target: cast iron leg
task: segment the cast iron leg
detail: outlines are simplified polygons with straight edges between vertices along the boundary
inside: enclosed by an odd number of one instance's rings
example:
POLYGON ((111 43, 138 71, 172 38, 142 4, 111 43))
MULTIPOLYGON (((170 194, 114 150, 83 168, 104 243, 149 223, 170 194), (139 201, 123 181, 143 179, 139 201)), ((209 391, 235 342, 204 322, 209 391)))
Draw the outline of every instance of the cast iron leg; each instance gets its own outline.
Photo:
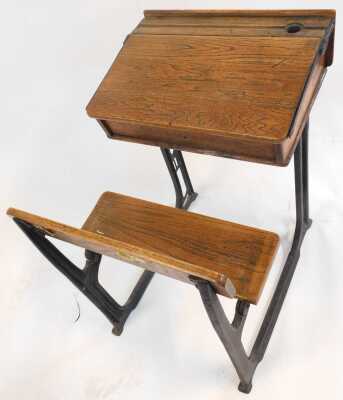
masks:
POLYGON ((272 333, 292 279, 300 255, 300 251, 303 240, 307 231, 311 225, 312 221, 308 215, 309 206, 308 201, 308 169, 307 165, 308 159, 308 122, 304 129, 302 137, 299 142, 295 151, 294 158, 295 180, 296 216, 296 226, 292 246, 275 290, 252 351, 253 357, 259 362, 262 360, 269 342, 272 333))
POLYGON ((84 294, 108 319, 113 324, 113 332, 116 336, 121 334, 125 323, 130 314, 137 305, 144 293, 154 274, 146 269, 142 274, 126 303, 123 305, 118 304, 99 283, 98 278, 99 267, 101 260, 101 255, 87 250, 85 251, 86 261, 86 265, 83 270, 79 269, 56 248, 45 236, 44 232, 38 230, 33 226, 21 220, 13 219, 42 254, 84 294))
POLYGON ((256 365, 247 355, 241 340, 242 331, 247 315, 249 307, 248 303, 241 301, 237 301, 235 316, 232 324, 228 321, 217 295, 215 291, 209 282, 195 277, 190 277, 199 291, 202 300, 210 320, 234 366, 240 379, 241 384, 245 385, 246 391, 249 392, 252 386, 251 381, 256 365))
MULTIPOLYGON (((79 269, 56 248, 45 236, 44 232, 38 230, 31 225, 18 219, 13 219, 43 255, 62 273, 81 291, 85 294, 92 303, 106 316, 113 326, 113 332, 116 336, 121 334, 125 323, 130 314, 137 305, 142 297, 154 274, 154 273, 145 269, 128 299, 124 305, 118 304, 100 284, 98 278, 99 268, 101 260, 101 255, 87 250, 85 251, 86 265, 83 270, 79 269)), ((181 151, 175 150, 171 153, 170 149, 161 149, 174 185, 176 196, 176 207, 181 208, 188 209, 191 203, 197 196, 193 189, 181 151), (185 195, 183 193, 180 181, 177 173, 180 169, 186 190, 185 195)))
POLYGON ((113 333, 118 336, 122 333, 124 325, 131 312, 134 310, 142 297, 154 274, 150 271, 145 270, 142 274, 125 304, 121 305, 116 302, 101 285, 98 279, 98 275, 101 258, 99 254, 87 250, 85 251, 86 261, 86 265, 83 271, 85 275, 84 278, 84 285, 82 290, 93 303, 100 309, 113 325, 113 333))
POLYGON ((172 150, 165 148, 160 148, 172 180, 174 186, 176 197, 176 203, 175 207, 178 208, 188 209, 191 204, 196 198, 198 194, 194 192, 194 190, 187 170, 181 151, 177 150, 172 150), (180 169, 181 173, 185 187, 185 193, 183 193, 182 187, 178 176, 178 172, 180 169))
POLYGON ((199 291, 210 320, 228 354, 231 359, 240 379, 239 391, 249 393, 252 387, 252 379, 256 368, 263 358, 291 282, 300 254, 301 246, 305 235, 312 222, 309 216, 308 191, 308 123, 307 123, 294 155, 296 214, 296 226, 292 246, 265 316, 249 357, 248 357, 241 341, 241 334, 248 311, 249 305, 245 302, 238 299, 234 319, 231 325, 227 318, 216 294, 210 283, 195 277, 191 277, 199 291))
POLYGON ((308 185, 309 187, 308 178, 308 138, 309 126, 309 122, 308 120, 303 131, 302 138, 302 154, 303 182, 303 186, 304 208, 304 222, 306 226, 307 224, 307 228, 311 225, 312 221, 309 217, 309 190, 308 185))

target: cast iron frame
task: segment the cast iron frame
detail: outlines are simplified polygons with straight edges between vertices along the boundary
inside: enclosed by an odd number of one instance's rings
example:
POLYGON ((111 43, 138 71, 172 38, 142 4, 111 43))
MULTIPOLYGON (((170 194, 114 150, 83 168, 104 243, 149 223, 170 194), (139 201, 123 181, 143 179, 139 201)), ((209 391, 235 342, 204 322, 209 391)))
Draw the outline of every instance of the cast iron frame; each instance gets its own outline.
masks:
POLYGON ((284 301, 299 259, 301 246, 307 230, 311 225, 312 221, 309 217, 308 163, 308 135, 309 125, 308 120, 294 154, 295 189, 296 209, 296 226, 292 245, 273 295, 254 344, 248 357, 241 340, 242 332, 249 309, 249 302, 237 300, 235 315, 232 324, 227 318, 215 291, 209 282, 196 277, 190 277, 198 289, 209 318, 232 362, 240 379, 239 390, 244 393, 250 393, 252 386, 252 381, 257 365, 262 361, 284 301))
MULTIPOLYGON (((135 309, 152 279, 155 274, 147 269, 141 275, 132 292, 123 306, 115 301, 99 282, 98 276, 101 259, 101 255, 89 250, 85 250, 86 263, 84 268, 80 269, 59 251, 56 246, 47 239, 45 233, 27 222, 14 218, 14 220, 21 229, 41 253, 63 274, 106 316, 113 326, 112 332, 118 336, 122 333, 125 323, 131 312, 135 309)), ((162 149, 162 153, 172 180, 175 189, 176 199, 176 207, 186 209, 188 209, 192 202, 197 196, 193 189, 181 151, 175 150, 172 152, 168 149, 162 149), (185 194, 183 194, 182 187, 178 174, 180 169, 185 188, 185 194)))
MULTIPOLYGON (((236 370, 240 380, 239 391, 249 393, 252 387, 252 381, 257 365, 262 361, 284 301, 299 259, 301 246, 305 235, 312 222, 309 215, 308 166, 308 134, 309 124, 307 120, 294 154, 295 189, 296 209, 296 226, 292 245, 278 282, 254 344, 248 357, 241 339, 244 326, 250 306, 248 302, 237 299, 235 314, 231 324, 227 318, 216 293, 210 282, 194 276, 189 277, 198 289, 209 318, 236 370)), ((86 264, 83 270, 78 268, 57 249, 46 237, 44 232, 25 222, 15 218, 14 220, 43 255, 100 309, 113 325, 113 332, 116 336, 121 334, 126 321, 130 314, 140 301, 154 274, 154 273, 145 269, 128 299, 124 305, 118 304, 99 283, 98 277, 101 255, 88 250, 85 250, 86 264)), ((174 186, 176 197, 176 208, 188 209, 197 196, 193 188, 181 151, 161 148, 162 153, 174 186), (177 172, 180 171, 185 187, 184 192, 177 172)))

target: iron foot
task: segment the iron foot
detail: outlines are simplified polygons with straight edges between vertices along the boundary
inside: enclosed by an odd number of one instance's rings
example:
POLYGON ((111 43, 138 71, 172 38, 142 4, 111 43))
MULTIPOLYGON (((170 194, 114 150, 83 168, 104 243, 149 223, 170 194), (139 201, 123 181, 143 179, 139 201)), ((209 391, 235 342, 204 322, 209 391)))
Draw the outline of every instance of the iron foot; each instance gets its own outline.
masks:
POLYGON ((240 383, 238 387, 238 390, 243 393, 248 394, 250 393, 252 388, 252 384, 251 382, 248 384, 241 382, 240 383))

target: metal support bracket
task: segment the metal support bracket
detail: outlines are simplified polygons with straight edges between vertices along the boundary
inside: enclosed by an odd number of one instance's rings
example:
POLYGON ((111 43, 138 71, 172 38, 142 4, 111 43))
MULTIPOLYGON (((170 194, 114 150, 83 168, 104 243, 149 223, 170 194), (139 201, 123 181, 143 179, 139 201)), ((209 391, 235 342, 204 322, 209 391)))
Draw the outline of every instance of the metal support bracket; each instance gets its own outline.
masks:
POLYGON ((14 219, 17 224, 36 247, 48 260, 54 266, 75 285, 107 318, 113 326, 112 332, 118 336, 122 333, 125 322, 142 297, 154 274, 154 273, 145 269, 125 304, 123 305, 118 304, 102 286, 99 282, 98 277, 99 268, 102 256, 89 250, 85 250, 86 264, 83 270, 77 267, 66 257, 46 238, 45 233, 39 230, 33 226, 21 220, 14 219))
POLYGON ((241 300, 237 300, 235 315, 232 323, 229 322, 219 301, 214 289, 209 282, 196 277, 190 277, 199 291, 209 318, 233 364, 240 379, 239 390, 245 393, 250 393, 252 386, 252 381, 257 365, 262 361, 283 304, 300 256, 300 250, 304 237, 312 222, 309 216, 308 167, 308 130, 309 126, 307 121, 294 155, 295 186, 296 208, 296 226, 292 246, 272 298, 250 354, 248 357, 241 340, 242 332, 249 308, 249 304, 241 300))
POLYGON ((175 207, 177 208, 188 209, 193 201, 195 200, 198 195, 194 190, 185 164, 183 156, 181 151, 177 150, 172 150, 165 148, 161 148, 161 151, 166 164, 174 186, 176 197, 176 202, 175 207), (180 170, 183 181, 185 188, 185 192, 183 192, 181 183, 178 174, 180 170))
MULTIPOLYGON (((26 222, 15 218, 14 220, 21 229, 36 247, 48 260, 57 269, 64 275, 104 314, 113 326, 113 333, 119 336, 122 332, 126 321, 133 310, 135 309, 152 279, 154 275, 152 271, 145 270, 142 274, 124 305, 121 305, 116 302, 100 283, 98 277, 101 260, 101 255, 89 250, 85 250, 86 263, 83 269, 79 268, 60 252, 55 245, 48 240, 45 233, 34 226, 26 222)), ((168 149, 163 149, 162 152, 165 157, 169 171, 172 177, 176 194, 176 207, 187 209, 196 196, 193 189, 182 155, 180 151, 174 151, 173 156, 168 149), (180 182, 176 172, 179 168, 181 172, 186 186, 186 194, 183 196, 180 182)))
MULTIPOLYGON (((171 150, 167 148, 162 148, 161 146, 161 151, 171 177, 175 191, 176 197, 176 202, 175 207, 177 208, 188 209, 193 201, 195 200, 198 195, 194 191, 187 169, 181 150, 171 150), (178 175, 178 171, 180 171, 182 176, 182 180, 184 184, 185 188, 185 193, 183 193, 182 186, 178 175)), ((98 119, 98 122, 105 132, 108 137, 113 137, 113 133, 106 123, 106 121, 98 119)))

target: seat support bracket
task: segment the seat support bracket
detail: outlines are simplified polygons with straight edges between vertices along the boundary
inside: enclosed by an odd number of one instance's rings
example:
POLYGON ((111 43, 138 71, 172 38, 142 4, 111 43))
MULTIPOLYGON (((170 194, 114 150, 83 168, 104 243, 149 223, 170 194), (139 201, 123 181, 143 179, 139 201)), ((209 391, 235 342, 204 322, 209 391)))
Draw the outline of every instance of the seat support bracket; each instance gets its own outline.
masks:
MULTIPOLYGON (((84 294, 107 318, 113 326, 113 333, 119 336, 122 332, 126 321, 130 314, 138 304, 155 273, 147 270, 142 273, 132 292, 124 305, 118 304, 104 288, 100 283, 98 277, 101 260, 101 255, 89 250, 85 250, 86 263, 84 268, 80 269, 61 253, 53 243, 47 239, 45 232, 26 222, 14 218, 14 220, 21 229, 42 254, 84 294)), ((161 149, 174 185, 176 196, 176 207, 186 209, 188 209, 190 205, 197 195, 194 191, 187 170, 181 151, 174 151, 173 153, 168 149, 161 149), (182 187, 177 172, 180 169, 186 190, 185 196, 182 192, 182 187)))
POLYGON ((198 195, 194 190, 189 176, 183 156, 181 151, 177 150, 172 150, 165 148, 161 148, 161 151, 170 175, 172 180, 175 191, 176 197, 176 202, 175 207, 177 208, 188 209, 191 204, 196 198, 198 195), (185 188, 185 191, 183 192, 182 186, 178 175, 178 171, 180 171, 185 188))

